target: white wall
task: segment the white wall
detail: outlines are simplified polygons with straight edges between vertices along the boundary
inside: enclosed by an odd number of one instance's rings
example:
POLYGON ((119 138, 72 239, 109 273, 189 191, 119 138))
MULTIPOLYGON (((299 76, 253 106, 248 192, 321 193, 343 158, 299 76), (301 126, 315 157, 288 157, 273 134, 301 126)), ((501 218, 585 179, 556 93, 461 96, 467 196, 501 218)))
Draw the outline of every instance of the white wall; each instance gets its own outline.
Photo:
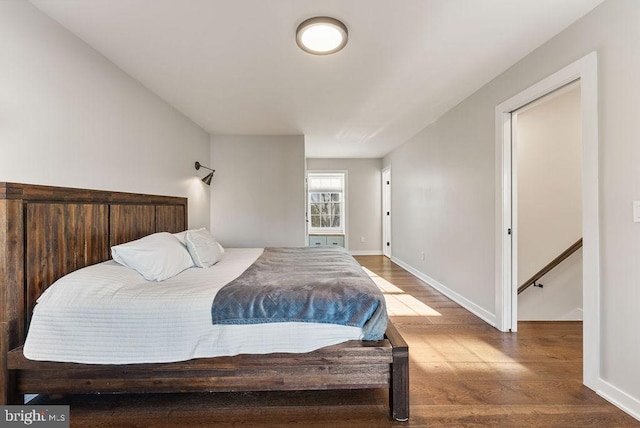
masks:
POLYGON ((382 254, 381 208, 381 159, 330 159, 308 158, 307 163, 307 171, 319 170, 326 171, 336 170, 341 171, 347 171, 347 217, 346 221, 347 233, 347 240, 346 245, 350 252, 357 254, 382 254), (363 237, 365 242, 360 242, 363 237))
POLYGON ((209 221, 209 189, 195 178, 194 161, 209 158, 209 138, 208 134, 90 47, 27 2, 21 1, 2 1, 0 7, 0 181, 16 182, 189 197, 189 224, 194 227, 207 226, 209 221))
POLYGON ((493 112, 488 110, 479 116, 475 106, 464 102, 384 158, 384 164, 392 166, 391 196, 392 226, 392 258, 429 276, 429 282, 442 284, 474 304, 477 312, 494 313, 493 277, 494 273, 494 227, 493 223, 494 193, 494 162, 493 149, 486 144, 493 135, 493 112), (424 251, 424 261, 420 256, 424 251))
MULTIPOLYGON (((582 237, 582 147, 580 86, 576 85, 549 96, 535 104, 517 111, 516 139, 517 151, 517 201, 518 285, 522 284, 574 243, 582 237)), ((518 297, 518 320, 553 320, 582 319, 582 258, 575 255, 556 267, 539 281, 545 288, 530 287, 518 297)))
POLYGON ((608 0, 462 102, 442 117, 385 158, 384 163, 393 166, 392 194, 394 255, 407 265, 434 278, 490 316, 495 314, 495 181, 495 106, 592 51, 598 53, 600 155, 599 160, 600 185, 601 313, 600 392, 640 418, 640 342, 637 338, 637 327, 640 323, 640 262, 640 224, 632 222, 632 200, 640 200, 640 145, 637 140, 640 133, 640 98, 637 94, 640 83, 640 2, 633 0, 608 0), (430 252, 426 262, 421 262, 418 256, 422 247, 430 252))
POLYGON ((574 321, 583 319, 582 288, 582 249, 580 249, 566 259, 557 267, 544 276, 539 282, 543 284, 544 288, 531 287, 518 296, 518 320, 525 321, 552 321, 559 320, 574 321))
POLYGON ((211 231, 223 246, 236 247, 296 246, 305 246, 305 196, 304 192, 305 162, 304 136, 212 136, 211 141, 211 167, 216 170, 212 184, 211 231))

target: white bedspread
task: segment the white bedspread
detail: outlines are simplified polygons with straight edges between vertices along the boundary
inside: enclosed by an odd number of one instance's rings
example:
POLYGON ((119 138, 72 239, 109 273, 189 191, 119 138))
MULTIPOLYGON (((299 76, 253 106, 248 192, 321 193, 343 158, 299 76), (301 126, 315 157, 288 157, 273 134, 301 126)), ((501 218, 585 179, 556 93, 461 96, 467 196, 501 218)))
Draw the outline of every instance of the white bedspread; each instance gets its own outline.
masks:
POLYGON ((196 358, 235 355, 244 353, 259 354, 275 352, 307 352, 344 341, 361 338, 361 328, 327 324, 303 323, 275 323, 244 325, 213 325, 211 319, 211 304, 218 290, 237 277, 260 256, 264 249, 226 249, 222 261, 210 268, 191 268, 163 282, 149 282, 136 272, 111 261, 78 270, 60 279, 43 293, 35 308, 24 348, 24 354, 28 359, 37 360, 99 364, 115 364, 173 362, 196 358))

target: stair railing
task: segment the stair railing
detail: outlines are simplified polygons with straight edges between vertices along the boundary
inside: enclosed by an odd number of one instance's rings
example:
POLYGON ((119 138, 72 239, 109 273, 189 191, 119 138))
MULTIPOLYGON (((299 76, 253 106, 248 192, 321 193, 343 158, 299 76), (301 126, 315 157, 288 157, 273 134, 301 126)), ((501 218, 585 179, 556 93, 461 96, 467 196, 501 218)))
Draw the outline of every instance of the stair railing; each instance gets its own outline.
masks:
POLYGON ((531 286, 540 287, 541 289, 544 285, 538 283, 539 280, 550 271, 575 252, 583 246, 582 237, 579 240, 558 256, 549 263, 525 282, 518 288, 518 295, 524 291, 531 286))

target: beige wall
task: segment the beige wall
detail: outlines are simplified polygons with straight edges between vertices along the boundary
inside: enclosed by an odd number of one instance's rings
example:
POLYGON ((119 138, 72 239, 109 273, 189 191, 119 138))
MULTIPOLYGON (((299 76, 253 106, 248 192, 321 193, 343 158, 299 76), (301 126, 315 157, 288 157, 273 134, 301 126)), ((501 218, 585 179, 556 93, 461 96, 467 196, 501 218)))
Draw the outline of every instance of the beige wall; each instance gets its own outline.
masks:
MULTIPOLYGON (((576 85, 549 96, 539 102, 518 111, 516 123, 517 181, 517 201, 518 284, 522 284, 579 239, 582 235, 582 148, 580 86, 576 85)), ((576 255, 558 266, 551 272, 541 279, 544 288, 530 288, 518 296, 518 320, 541 320, 582 319, 582 259, 576 255)))
POLYGON ((329 171, 334 170, 347 171, 347 217, 346 221, 347 233, 347 248, 354 254, 381 254, 382 249, 381 244, 382 237, 381 230, 381 159, 321 159, 309 158, 307 162, 307 170, 311 171, 316 170, 329 171), (360 242, 363 237, 365 242, 360 242))
POLYGON ((640 2, 633 0, 608 0, 475 93, 385 158, 384 163, 393 166, 392 196, 394 255, 418 271, 429 275, 489 314, 495 314, 495 182, 495 110, 496 106, 553 73, 593 51, 598 54, 599 106, 599 136, 601 283, 600 297, 601 315, 600 386, 603 393, 640 417, 640 371, 636 368, 640 357, 640 341, 635 340, 640 319, 640 262, 640 224, 632 222, 632 201, 640 199, 640 145, 637 140, 640 133, 640 99, 637 95, 640 81, 640 2), (419 252, 423 248, 430 252, 425 262, 420 261, 419 252))
POLYGON ((212 182, 211 231, 223 246, 236 247, 296 246, 305 246, 305 199, 304 195, 305 161, 304 136, 212 136, 211 141, 211 167, 217 171, 212 182))
POLYGON ((181 196, 189 197, 189 224, 193 227, 207 226, 209 221, 209 188, 196 178, 193 164, 197 160, 206 160, 209 156, 209 135, 108 60, 26 1, 2 1, 0 8, 0 180, 38 184, 181 196))

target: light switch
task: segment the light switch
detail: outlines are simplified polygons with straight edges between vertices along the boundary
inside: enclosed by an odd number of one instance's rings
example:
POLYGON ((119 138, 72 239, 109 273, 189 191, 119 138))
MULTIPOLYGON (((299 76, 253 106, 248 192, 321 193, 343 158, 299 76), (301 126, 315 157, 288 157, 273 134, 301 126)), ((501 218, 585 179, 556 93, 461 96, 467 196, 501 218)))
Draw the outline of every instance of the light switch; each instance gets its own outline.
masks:
POLYGON ((640 223, 640 201, 633 201, 633 221, 637 223, 640 223))

